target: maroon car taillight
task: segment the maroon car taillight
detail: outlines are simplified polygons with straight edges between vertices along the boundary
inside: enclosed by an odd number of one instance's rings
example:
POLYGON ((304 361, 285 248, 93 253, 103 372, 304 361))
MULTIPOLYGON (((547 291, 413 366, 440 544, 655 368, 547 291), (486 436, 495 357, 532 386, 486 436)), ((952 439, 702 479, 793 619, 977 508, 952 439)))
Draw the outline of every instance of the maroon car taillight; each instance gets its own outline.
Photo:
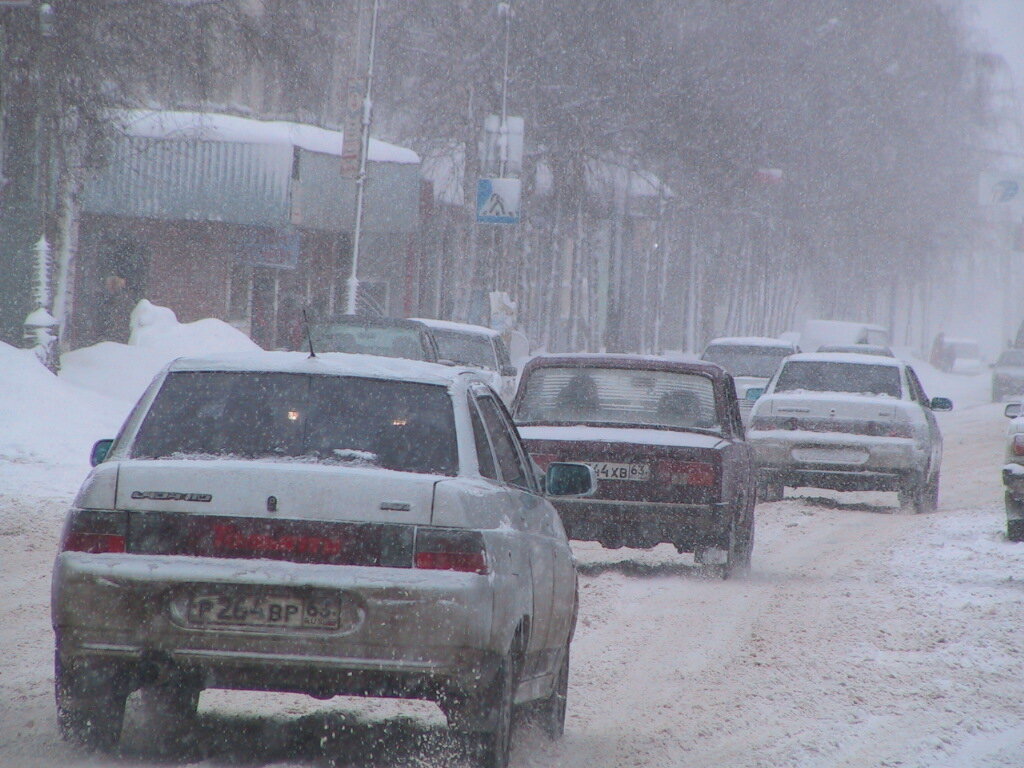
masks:
POLYGON ((683 486, 710 487, 715 485, 717 481, 717 473, 714 465, 706 462, 688 461, 662 460, 657 463, 657 474, 659 479, 672 485, 683 486))
POLYGON ((1012 443, 1012 451, 1014 456, 1024 456, 1024 434, 1015 434, 1012 443))
POLYGON ((448 529, 438 529, 418 528, 416 535, 414 566, 421 569, 458 571, 484 575, 490 573, 483 536, 480 532, 448 529))
POLYGON ((116 553, 126 553, 127 516, 125 512, 93 510, 74 510, 68 515, 62 535, 60 551, 81 552, 93 554, 116 553))

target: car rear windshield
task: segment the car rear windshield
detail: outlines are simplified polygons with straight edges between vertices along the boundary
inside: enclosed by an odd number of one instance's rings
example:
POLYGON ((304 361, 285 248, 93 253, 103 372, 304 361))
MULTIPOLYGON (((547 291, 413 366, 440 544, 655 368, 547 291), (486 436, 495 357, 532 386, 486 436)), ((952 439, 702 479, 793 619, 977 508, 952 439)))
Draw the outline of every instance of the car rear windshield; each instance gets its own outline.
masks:
POLYGON ((556 423, 646 426, 689 429, 719 430, 721 425, 716 410, 713 384, 710 378, 702 375, 664 371, 592 367, 544 367, 534 368, 525 383, 524 393, 515 413, 518 423, 556 423))
POLYGON ((133 458, 267 458, 337 464, 356 463, 409 472, 455 475, 458 467, 456 437, 451 399, 445 386, 366 378, 280 373, 215 372, 176 372, 168 375, 142 423, 129 451, 133 458))
POLYGON ((494 350, 490 338, 481 335, 442 330, 431 330, 437 344, 440 357, 462 365, 467 365, 492 370, 496 369, 496 360, 494 350))
POLYGON ((703 354, 703 359, 718 364, 734 376, 745 376, 763 378, 769 378, 774 374, 782 360, 793 352, 789 348, 758 346, 724 345, 710 345, 703 354))
POLYGON ((421 341, 419 328, 406 327, 382 327, 324 323, 312 325, 311 330, 314 347, 317 352, 338 352, 375 355, 418 360, 427 360, 428 356, 421 341))
POLYGON ((774 392, 805 391, 842 392, 872 395, 885 395, 897 398, 901 396, 901 381, 899 367, 890 366, 824 361, 789 361, 782 367, 774 392))

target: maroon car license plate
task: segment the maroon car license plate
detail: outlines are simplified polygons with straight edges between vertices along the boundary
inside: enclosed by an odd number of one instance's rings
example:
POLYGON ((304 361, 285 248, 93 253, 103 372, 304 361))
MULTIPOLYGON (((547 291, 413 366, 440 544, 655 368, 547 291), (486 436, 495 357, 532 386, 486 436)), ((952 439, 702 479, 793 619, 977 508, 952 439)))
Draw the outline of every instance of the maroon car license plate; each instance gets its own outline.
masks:
POLYGON ((597 478, 601 480, 644 481, 649 481, 651 476, 650 465, 644 463, 587 462, 593 469, 597 478))
POLYGON ((339 627, 340 608, 338 599, 334 597, 312 597, 277 594, 215 594, 204 593, 195 595, 188 601, 188 624, 200 627, 273 627, 307 629, 312 628, 335 629, 339 627))

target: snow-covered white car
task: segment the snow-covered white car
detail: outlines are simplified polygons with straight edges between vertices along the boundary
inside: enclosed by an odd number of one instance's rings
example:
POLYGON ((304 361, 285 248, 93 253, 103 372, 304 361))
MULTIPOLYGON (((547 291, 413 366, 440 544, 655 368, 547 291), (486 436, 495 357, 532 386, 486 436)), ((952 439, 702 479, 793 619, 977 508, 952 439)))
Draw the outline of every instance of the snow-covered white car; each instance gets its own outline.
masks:
POLYGON ((1006 405, 1005 415, 1012 419, 1008 427, 1004 463, 1002 474, 1005 491, 1005 508, 1007 520, 1006 536, 1009 541, 1019 542, 1024 540, 1024 414, 1020 401, 1006 405))
MULTIPOLYGON (((478 733, 485 765, 503 766, 507 761, 513 703, 538 702, 549 734, 562 734, 570 648, 577 607, 575 564, 565 533, 503 405, 475 372, 428 363, 358 355, 321 355, 281 352, 220 359, 176 361, 157 377, 128 418, 116 440, 97 442, 90 473, 68 514, 53 572, 52 621, 56 636, 55 686, 60 726, 66 737, 107 748, 119 739, 128 694, 137 689, 176 727, 194 715, 200 689, 213 688, 301 692, 318 697, 361 694, 437 700, 453 727, 478 733)), ((597 486, 590 467, 562 463, 546 472, 548 494, 587 495, 597 486)))
POLYGON ((517 368, 512 364, 506 344, 498 331, 482 326, 425 318, 411 318, 428 327, 436 343, 440 359, 480 369, 488 382, 500 395, 506 404, 510 404, 516 390, 517 368))
POLYGON ((760 489, 765 499, 780 499, 784 486, 852 490, 897 491, 902 506, 921 513, 937 508, 943 439, 933 412, 952 410, 952 401, 942 397, 928 399, 913 368, 901 360, 876 356, 835 353, 804 353, 788 357, 754 407, 747 437, 757 454, 760 489))
POLYGON ((732 374, 737 393, 741 417, 745 425, 749 425, 749 418, 754 401, 746 398, 747 390, 753 388, 764 388, 783 360, 788 356, 801 351, 794 343, 773 338, 757 337, 724 337, 713 339, 706 347, 700 359, 716 363, 732 374))

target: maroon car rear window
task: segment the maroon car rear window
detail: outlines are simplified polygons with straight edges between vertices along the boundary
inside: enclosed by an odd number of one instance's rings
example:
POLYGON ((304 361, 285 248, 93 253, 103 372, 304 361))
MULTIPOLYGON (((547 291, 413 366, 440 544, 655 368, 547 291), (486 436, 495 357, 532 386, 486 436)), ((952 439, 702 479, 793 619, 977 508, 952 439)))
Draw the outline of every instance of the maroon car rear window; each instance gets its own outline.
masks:
POLYGON ((524 393, 515 414, 517 423, 620 424, 624 426, 652 426, 720 430, 721 422, 716 411, 713 383, 709 377, 681 372, 592 367, 545 367, 533 368, 524 385, 524 393))

